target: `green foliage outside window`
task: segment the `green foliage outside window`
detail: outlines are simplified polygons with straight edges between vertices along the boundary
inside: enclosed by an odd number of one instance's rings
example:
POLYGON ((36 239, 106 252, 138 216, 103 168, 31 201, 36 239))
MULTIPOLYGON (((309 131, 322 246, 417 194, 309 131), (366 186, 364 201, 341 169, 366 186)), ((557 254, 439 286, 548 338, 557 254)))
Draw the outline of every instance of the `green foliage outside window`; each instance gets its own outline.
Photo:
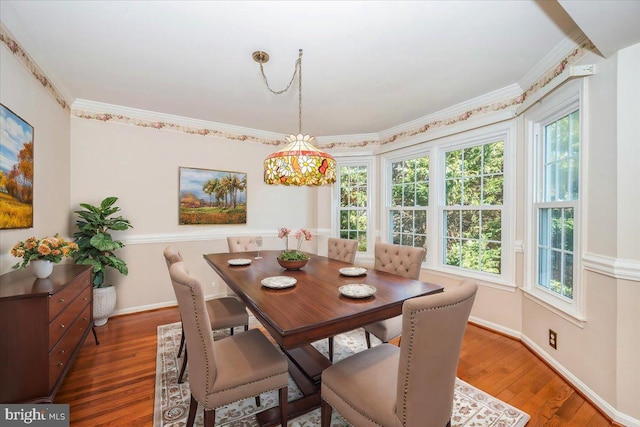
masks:
POLYGON ((447 152, 445 156, 445 205, 443 218, 444 222, 444 263, 451 266, 497 274, 501 274, 502 242, 502 207, 504 199, 504 141, 490 143, 447 152))
POLYGON ((395 244, 426 248, 427 212, 429 200, 429 157, 424 157, 391 163, 391 208, 389 212, 390 230, 389 241, 395 244))
POLYGON ((546 205, 538 207, 538 285, 569 299, 573 299, 574 282, 573 273, 574 239, 574 225, 575 213, 572 204, 578 200, 579 192, 579 109, 545 126, 544 131, 542 164, 543 182, 543 196, 540 202, 546 205))
POLYGON ((340 193, 340 238, 350 239, 358 241, 358 251, 362 252, 367 250, 367 235, 368 217, 367 213, 368 203, 368 168, 365 166, 342 166, 339 171, 340 193))

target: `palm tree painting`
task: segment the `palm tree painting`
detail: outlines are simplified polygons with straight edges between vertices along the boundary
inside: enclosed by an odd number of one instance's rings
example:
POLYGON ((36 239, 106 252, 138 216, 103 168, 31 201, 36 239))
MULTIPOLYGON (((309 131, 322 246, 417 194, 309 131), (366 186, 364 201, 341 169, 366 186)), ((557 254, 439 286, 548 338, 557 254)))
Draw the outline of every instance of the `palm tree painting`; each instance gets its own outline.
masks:
POLYGON ((206 224, 246 224, 247 188, 247 180, 246 173, 193 168, 179 167, 179 225, 206 224))

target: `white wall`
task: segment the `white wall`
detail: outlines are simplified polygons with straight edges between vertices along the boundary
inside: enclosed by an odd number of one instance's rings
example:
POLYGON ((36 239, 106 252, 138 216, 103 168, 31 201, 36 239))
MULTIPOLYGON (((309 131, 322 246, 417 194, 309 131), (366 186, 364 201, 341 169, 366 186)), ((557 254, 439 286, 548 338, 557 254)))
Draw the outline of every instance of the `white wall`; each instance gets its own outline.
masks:
MULTIPOLYGON (((75 211, 80 203, 96 204, 106 196, 116 196, 123 216, 131 221, 134 228, 114 235, 124 240, 128 246, 119 253, 128 263, 130 274, 125 277, 113 272, 106 277, 118 286, 117 313, 171 304, 175 301, 162 255, 165 246, 172 244, 181 250, 191 271, 208 285, 217 277, 202 259, 202 253, 227 252, 226 236, 237 234, 262 234, 265 238, 265 249, 279 249, 282 243, 276 236, 278 227, 301 228, 315 228, 317 205, 316 188, 273 186, 263 184, 263 159, 276 149, 271 146, 135 126, 126 124, 71 118, 71 206, 75 211), (247 174, 248 215, 246 225, 178 225, 179 167, 188 167, 242 172, 247 174)), ((209 289, 212 296, 225 292, 223 286, 209 289)), ((305 250, 315 251, 315 241, 305 243, 305 250)))
POLYGON ((32 236, 43 237, 57 233, 69 238, 71 232, 69 225, 69 198, 70 151, 69 142, 70 134, 69 113, 63 110, 53 97, 47 93, 33 76, 4 45, 0 43, 0 102, 31 125, 34 129, 34 227, 26 229, 0 230, 0 274, 7 273, 18 260, 9 255, 10 248, 17 242, 32 236))

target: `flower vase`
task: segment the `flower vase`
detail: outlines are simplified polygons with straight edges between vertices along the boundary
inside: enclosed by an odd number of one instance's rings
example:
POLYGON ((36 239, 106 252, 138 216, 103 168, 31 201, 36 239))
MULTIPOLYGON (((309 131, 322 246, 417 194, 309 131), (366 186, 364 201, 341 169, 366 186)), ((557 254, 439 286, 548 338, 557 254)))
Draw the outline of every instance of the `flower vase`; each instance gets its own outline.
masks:
POLYGON ((42 279, 46 278, 50 276, 53 270, 53 262, 46 260, 32 260, 30 262, 31 270, 35 277, 42 279))

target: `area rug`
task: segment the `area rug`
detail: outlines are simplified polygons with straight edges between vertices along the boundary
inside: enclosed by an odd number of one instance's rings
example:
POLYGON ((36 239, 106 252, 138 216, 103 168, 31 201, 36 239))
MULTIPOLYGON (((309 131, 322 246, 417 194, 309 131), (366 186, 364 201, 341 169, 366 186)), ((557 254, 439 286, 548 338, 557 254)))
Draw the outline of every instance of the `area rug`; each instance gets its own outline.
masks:
MULTIPOLYGON (((179 323, 158 326, 158 340, 154 418, 154 427, 182 427, 186 424, 190 399, 188 369, 185 373, 183 384, 178 384, 177 379, 183 358, 177 358, 181 335, 181 327, 179 323)), ((458 379, 455 389, 452 427, 522 427, 528 422, 529 416, 521 411, 458 379)), ((262 406, 256 408, 254 399, 247 399, 216 410, 216 426, 225 427, 256 427, 255 413, 278 404, 277 392, 261 394, 262 406)), ((334 360, 340 360, 366 348, 363 330, 356 330, 334 337, 334 360)), ((288 427, 311 427, 320 426, 320 408, 297 418, 289 420, 288 427)), ((295 383, 290 378, 288 401, 301 397, 301 393, 295 383)), ((350 425, 334 410, 331 427, 345 427, 350 425)), ((312 344, 321 352, 327 356, 327 339, 312 344)), ((194 426, 203 426, 203 412, 199 407, 194 426)), ((215 331, 214 339, 224 338, 228 334, 223 331, 215 331)), ((242 333, 239 327, 237 333, 242 333)))

